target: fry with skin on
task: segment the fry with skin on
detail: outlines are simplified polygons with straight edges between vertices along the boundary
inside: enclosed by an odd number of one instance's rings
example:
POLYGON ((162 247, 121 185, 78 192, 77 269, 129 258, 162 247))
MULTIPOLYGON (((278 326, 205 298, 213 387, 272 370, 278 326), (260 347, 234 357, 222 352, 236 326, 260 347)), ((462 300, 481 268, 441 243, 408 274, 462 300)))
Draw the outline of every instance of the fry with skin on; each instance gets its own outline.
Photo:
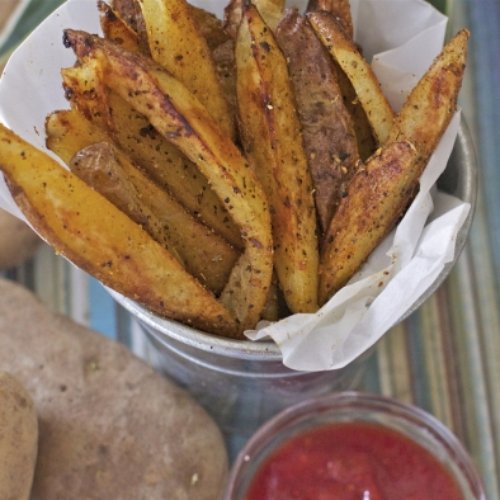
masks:
POLYGON ((349 0, 309 0, 306 10, 307 12, 320 11, 326 11, 330 13, 340 20, 346 34, 349 38, 353 39, 353 23, 351 13, 351 9, 349 0))
POLYGON ((164 71, 139 56, 125 52, 118 47, 100 38, 81 31, 65 30, 65 43, 72 47, 80 59, 87 57, 96 59, 103 67, 106 85, 118 94, 139 112, 144 114, 160 134, 174 144, 196 164, 218 196, 224 203, 235 223, 239 226, 245 246, 244 252, 233 269, 227 285, 221 295, 221 300, 238 318, 241 330, 254 327, 260 316, 265 304, 272 276, 272 262, 273 258, 270 216, 266 197, 257 179, 238 149, 220 129, 203 106, 180 82, 164 71))
POLYGON ((314 194, 317 212, 322 231, 326 231, 332 216, 346 188, 347 183, 355 172, 359 161, 358 147, 352 119, 344 103, 341 90, 337 82, 338 72, 330 55, 326 50, 305 18, 295 9, 289 9, 276 29, 276 38, 286 58, 296 101, 296 106, 302 129, 303 141, 314 186, 314 194))
POLYGON ((428 70, 409 95, 395 121, 389 140, 393 141, 405 139, 413 143, 420 155, 420 161, 426 163, 434 150, 447 127, 456 109, 458 96, 462 83, 467 57, 467 44, 470 34, 468 30, 464 29, 457 33, 446 45, 428 70))
POLYGON ((225 23, 225 30, 235 39, 243 16, 244 10, 252 3, 256 7, 267 26, 274 30, 283 16, 285 4, 285 0, 254 0, 251 2, 248 0, 230 0, 224 11, 225 23))
POLYGON ((236 322, 230 313, 216 298, 188 273, 172 255, 153 239, 137 224, 102 196, 70 172, 64 169, 51 158, 24 141, 0 123, 0 169, 4 174, 14 200, 36 231, 58 252, 111 288, 135 300, 157 314, 181 321, 206 331, 233 336, 237 335, 236 322))
POLYGON ((350 81, 366 114, 378 143, 382 145, 387 142, 394 120, 394 114, 388 102, 381 89, 380 84, 371 67, 361 54, 352 40, 344 31, 341 25, 333 15, 325 11, 317 11, 306 14, 308 19, 320 39, 350 81))
POLYGON ((255 7, 251 6, 245 12, 240 27, 236 44, 237 88, 242 141, 248 157, 265 189, 271 207, 275 253, 275 267, 280 286, 288 306, 294 312, 311 312, 317 310, 317 288, 318 254, 316 231, 316 216, 314 204, 312 183, 302 142, 301 132, 292 89, 290 84, 286 61, 269 29, 265 24, 255 7))
POLYGON ((110 6, 103 1, 99 0, 97 5, 100 13, 100 24, 105 38, 120 45, 126 50, 133 52, 140 52, 140 47, 138 35, 131 28, 110 6))
POLYGON ((53 112, 46 120, 47 147, 58 155, 71 169, 75 174, 100 193, 147 231, 154 239, 163 245, 183 264, 187 271, 216 294, 220 293, 226 283, 232 268, 239 255, 225 240, 193 218, 183 207, 132 164, 124 154, 112 145, 112 140, 105 132, 94 126, 75 110, 53 112))
POLYGON ((222 236, 237 249, 243 247, 238 228, 232 221, 223 204, 209 186, 207 181, 194 164, 174 146, 161 137, 151 125, 145 116, 133 109, 129 104, 103 85, 102 75, 99 76, 100 67, 95 60, 89 59, 74 67, 61 70, 66 93, 70 98, 71 104, 93 123, 106 131, 116 144, 160 186, 167 191, 191 213, 222 236))
POLYGON ((347 191, 347 196, 342 199, 330 225, 322 247, 320 265, 320 283, 319 290, 320 304, 324 303, 351 278, 385 236, 394 226, 404 211, 415 192, 422 169, 417 161, 418 153, 410 142, 395 142, 385 146, 369 160, 364 169, 360 169, 350 182, 347 191))
POLYGON ((139 3, 146 26, 150 50, 152 58, 172 75, 183 83, 198 99, 205 107, 224 133, 234 138, 235 126, 220 85, 214 63, 206 40, 202 37, 192 16, 185 0, 141 0, 139 3))

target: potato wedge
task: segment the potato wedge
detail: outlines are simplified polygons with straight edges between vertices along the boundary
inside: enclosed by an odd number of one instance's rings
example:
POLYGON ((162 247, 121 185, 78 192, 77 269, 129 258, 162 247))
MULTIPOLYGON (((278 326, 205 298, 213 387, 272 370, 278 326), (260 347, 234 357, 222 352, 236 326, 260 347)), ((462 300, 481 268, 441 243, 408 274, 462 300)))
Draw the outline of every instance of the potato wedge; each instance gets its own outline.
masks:
MULTIPOLYGON (((274 30, 284 14, 285 0, 252 0, 252 3, 257 9, 264 20, 267 26, 274 30)), ((251 2, 248 0, 230 0, 225 9, 225 30, 235 39, 246 7, 251 2)))
POLYGON ((237 92, 243 144, 249 159, 263 185, 271 205, 275 254, 275 267, 281 289, 289 308, 294 312, 310 312, 317 310, 317 288, 318 254, 316 231, 316 216, 314 204, 312 182, 303 146, 299 120, 296 112, 293 92, 290 84, 286 61, 269 29, 254 6, 249 6, 244 13, 236 41, 237 92))
POLYGON ((0 124, 0 169, 5 175, 13 198, 35 230, 61 254, 108 286, 137 301, 156 313, 190 324, 205 331, 232 336, 236 335, 236 323, 229 311, 207 290, 185 270, 175 258, 127 216, 76 176, 59 165, 52 159, 18 137, 4 126, 0 124))
POLYGON ((407 140, 414 144, 421 157, 421 161, 426 163, 447 127, 456 109, 458 94, 461 87, 467 56, 467 44, 470 34, 468 30, 462 30, 450 40, 422 78, 411 92, 397 117, 389 139, 390 141, 407 140))
POLYGON ((152 58, 186 86, 199 100, 206 108, 224 133, 231 137, 235 137, 235 124, 231 115, 220 85, 215 67, 207 42, 201 35, 187 5, 184 0, 141 0, 139 4, 144 18, 152 58))
POLYGON ((193 218, 187 211, 166 192, 160 188, 132 164, 122 152, 111 146, 113 141, 104 131, 97 129, 75 110, 51 113, 46 122, 47 147, 54 152, 68 165, 75 174, 100 193, 147 231, 154 239, 163 245, 183 264, 187 271, 216 294, 221 292, 239 255, 225 240, 193 218))
POLYGON ((386 145, 368 161, 365 168, 358 171, 349 184, 346 197, 342 199, 332 220, 322 248, 320 266, 320 285, 319 289, 320 303, 324 303, 341 287, 346 284, 388 232, 392 229, 406 208, 418 185, 418 181, 422 171, 422 165, 417 161, 418 153, 410 142, 397 142, 386 145))
POLYGON ((112 0, 111 7, 118 15, 129 27, 132 31, 136 33, 139 44, 140 52, 149 55, 149 46, 145 24, 139 4, 138 0, 112 0))
POLYGON ((65 88, 72 104, 88 119, 105 130, 127 155, 138 165, 159 185, 170 193, 194 216, 213 229, 237 248, 244 248, 238 228, 232 221, 225 207, 208 185, 207 181, 194 164, 174 146, 160 136, 145 117, 133 109, 129 104, 114 93, 104 89, 95 69, 96 61, 89 59, 76 67, 62 69, 62 74, 65 88))
POLYGON ((266 197, 259 182, 238 149, 217 125, 202 104, 181 83, 166 72, 138 56, 125 52, 115 45, 88 33, 71 30, 65 30, 65 40, 74 50, 79 58, 90 57, 99 61, 103 66, 106 85, 118 94, 139 112, 145 115, 158 132, 175 145, 195 163, 206 178, 217 195, 224 203, 235 223, 239 226, 245 245, 245 250, 232 272, 228 283, 221 296, 221 301, 236 314, 242 329, 253 328, 258 320, 265 304, 271 280, 273 255, 270 216, 266 197))
POLYGON ((99 0, 97 5, 100 13, 100 24, 105 38, 113 42, 118 44, 126 50, 133 52, 140 52, 140 43, 137 33, 131 29, 129 25, 107 4, 103 1, 99 0))
POLYGON ((353 23, 351 13, 350 0, 309 0, 306 10, 307 12, 320 11, 327 11, 334 15, 341 23, 346 35, 353 40, 353 23))
POLYGON ((314 187, 314 195, 318 217, 323 233, 327 230, 330 220, 346 188, 347 183, 357 169, 359 158, 357 142, 352 119, 344 104, 342 92, 337 82, 338 72, 330 55, 326 50, 305 18, 294 9, 289 9, 275 31, 277 40, 286 58, 296 101, 298 115, 301 125, 305 149, 314 187))
POLYGON ((365 111, 379 145, 385 144, 387 140, 394 121, 394 114, 386 98, 382 92, 380 85, 371 67, 363 57, 351 38, 345 33, 341 25, 331 13, 323 11, 317 11, 306 14, 308 19, 322 42, 347 76, 354 88, 359 100, 365 111))
POLYGON ((223 21, 213 14, 201 8, 188 4, 189 14, 195 23, 200 34, 206 41, 209 48, 212 52, 216 48, 230 39, 229 35, 224 29, 224 25, 223 21))

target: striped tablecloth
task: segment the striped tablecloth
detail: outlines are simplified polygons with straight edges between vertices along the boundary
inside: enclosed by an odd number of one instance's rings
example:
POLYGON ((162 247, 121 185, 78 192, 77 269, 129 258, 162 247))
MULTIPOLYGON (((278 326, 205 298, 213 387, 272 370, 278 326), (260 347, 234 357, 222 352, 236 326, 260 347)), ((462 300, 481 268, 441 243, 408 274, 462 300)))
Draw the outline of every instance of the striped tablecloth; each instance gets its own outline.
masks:
MULTIPOLYGON (((402 324, 392 329, 378 344, 375 355, 371 358, 361 389, 383 394, 420 406, 433 414, 454 431, 470 452, 483 478, 489 499, 500 498, 500 314, 500 146, 500 66, 497 61, 500 50, 500 3, 496 0, 445 0, 434 3, 439 7, 447 9, 450 20, 450 32, 467 25, 471 30, 470 60, 462 95, 464 113, 473 132, 480 163, 478 204, 470 238, 457 265, 443 286, 421 308, 402 324)), ((7 277, 24 283, 35 291, 51 307, 107 335, 130 344, 134 325, 128 316, 116 305, 97 282, 71 267, 44 245, 33 260, 22 267, 7 271, 7 277)), ((0 31, 0 50, 4 55, 62 0, 33 0, 29 1, 0 0, 0 31)), ((131 345, 136 351, 141 345, 131 345)))

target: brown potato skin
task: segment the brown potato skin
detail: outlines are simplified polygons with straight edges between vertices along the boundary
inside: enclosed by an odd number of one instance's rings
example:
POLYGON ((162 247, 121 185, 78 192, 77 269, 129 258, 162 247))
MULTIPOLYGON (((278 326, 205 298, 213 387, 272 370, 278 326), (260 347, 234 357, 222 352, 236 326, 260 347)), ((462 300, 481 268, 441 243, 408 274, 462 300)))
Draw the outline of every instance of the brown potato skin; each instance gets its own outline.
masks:
POLYGON ((26 389, 15 377, 5 372, 0 372, 0 498, 7 500, 29 500, 37 456, 38 440, 38 424, 36 410, 32 398, 26 389))
POLYGON ((347 183, 357 169, 359 158, 357 142, 352 119, 344 104, 342 93, 338 83, 337 71, 332 59, 305 18, 300 15, 297 10, 289 10, 276 29, 276 38, 286 58, 293 88, 308 162, 314 186, 315 203, 319 221, 323 232, 327 229, 332 216, 346 188, 347 183))
POLYGON ((98 8, 100 15, 100 20, 101 28, 106 39, 118 44, 126 50, 134 52, 139 52, 140 48, 138 36, 136 32, 132 30, 128 24, 107 4, 103 1, 98 1, 98 8))
POLYGON ((31 292, 11 281, 0 278, 0 366, 13 375, 27 388, 35 404, 39 422, 39 448, 31 499, 54 500, 219 500, 227 478, 228 461, 223 438, 215 423, 200 406, 183 390, 132 354, 128 348, 49 310, 31 292))
POLYGON ((0 125, 0 169, 4 173, 13 198, 37 233, 61 254, 108 286, 142 304, 154 312, 192 325, 202 330, 231 336, 237 334, 235 320, 223 305, 218 302, 212 294, 182 268, 176 259, 127 216, 77 177, 57 164, 54 160, 16 136, 13 132, 0 125))
POLYGON ((394 142, 384 147, 368 161, 365 168, 358 171, 349 184, 346 195, 342 200, 332 220, 322 248, 320 266, 320 303, 324 303, 351 278, 389 231, 393 228, 404 211, 415 192, 423 167, 417 160, 418 153, 410 142, 394 142))
MULTIPOLYGON (((274 30, 283 16, 285 4, 285 0, 253 0, 252 3, 258 11, 264 20, 267 26, 274 30)), ((244 11, 251 3, 247 0, 230 0, 225 9, 224 14, 225 22, 224 27, 226 31, 232 38, 236 39, 237 33, 242 20, 244 11)))
POLYGON ((316 216, 314 204, 312 182, 302 141, 302 137, 292 88, 290 84, 286 60, 270 30, 265 24, 255 7, 251 6, 245 11, 236 42, 237 90, 242 141, 248 158, 264 187, 271 206, 275 254, 274 264, 280 287, 290 309, 294 312, 311 312, 317 310, 317 286, 318 252, 316 230, 316 216))

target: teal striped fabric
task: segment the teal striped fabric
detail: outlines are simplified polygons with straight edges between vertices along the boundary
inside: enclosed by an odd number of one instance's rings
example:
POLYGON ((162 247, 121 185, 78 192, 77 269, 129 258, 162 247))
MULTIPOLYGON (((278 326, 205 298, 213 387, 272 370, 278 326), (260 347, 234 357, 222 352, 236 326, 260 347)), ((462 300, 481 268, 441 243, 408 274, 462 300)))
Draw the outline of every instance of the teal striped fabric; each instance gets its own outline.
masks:
MULTIPOLYGON (((465 0, 436 1, 439 8, 446 8, 450 19, 450 34, 465 25, 471 29, 470 59, 461 99, 464 114, 473 132, 480 162, 478 204, 469 240, 457 265, 445 283, 421 308, 402 324, 392 329, 379 343, 368 364, 361 389, 384 394, 418 405, 433 414, 454 431, 470 452, 483 478, 488 499, 500 498, 500 204, 500 126, 500 66, 497 61, 500 50, 500 3, 496 0, 469 1, 465 0)), ((137 344, 131 344, 135 326, 126 313, 115 305, 99 283, 71 267, 46 247, 42 247, 33 261, 20 268, 9 270, 7 276, 32 288, 49 306, 74 318, 113 338, 117 338, 137 349, 137 344)), ((16 28, 0 50, 5 53, 61 2, 61 0, 31 0, 16 28)))

